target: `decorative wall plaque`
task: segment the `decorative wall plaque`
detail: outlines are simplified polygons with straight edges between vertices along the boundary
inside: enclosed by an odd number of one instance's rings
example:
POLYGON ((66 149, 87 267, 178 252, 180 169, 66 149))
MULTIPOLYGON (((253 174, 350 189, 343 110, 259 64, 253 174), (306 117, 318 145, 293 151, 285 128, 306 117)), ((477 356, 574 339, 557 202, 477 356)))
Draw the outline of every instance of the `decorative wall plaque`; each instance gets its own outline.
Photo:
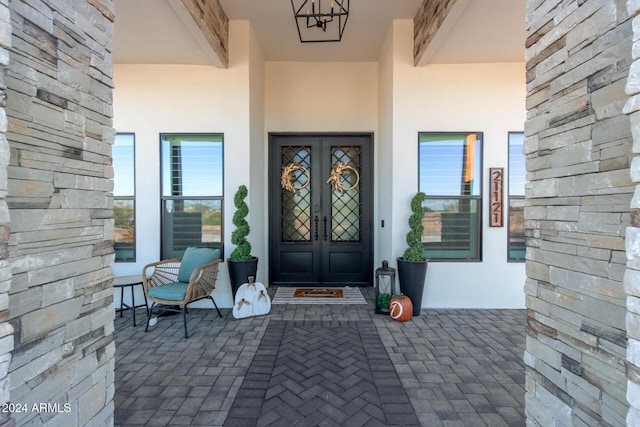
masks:
POLYGON ((503 168, 490 168, 490 227, 502 227, 504 223, 503 218, 503 168))

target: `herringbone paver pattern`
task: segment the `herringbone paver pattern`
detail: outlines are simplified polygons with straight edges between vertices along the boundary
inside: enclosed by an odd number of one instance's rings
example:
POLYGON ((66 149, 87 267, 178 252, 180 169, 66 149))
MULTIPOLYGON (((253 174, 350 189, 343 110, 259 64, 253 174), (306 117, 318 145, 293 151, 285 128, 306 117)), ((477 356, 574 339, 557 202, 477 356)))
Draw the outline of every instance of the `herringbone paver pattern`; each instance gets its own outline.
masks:
POLYGON ((244 425, 268 426, 275 425, 316 426, 386 426, 390 425, 419 426, 418 420, 389 358, 372 323, 363 321, 276 321, 271 322, 230 411, 225 426, 244 425))
POLYGON ((372 288, 362 288, 369 304, 359 306, 321 305, 273 306, 270 315, 234 321, 228 308, 220 319, 214 310, 189 310, 190 339, 184 340, 181 316, 163 318, 147 334, 140 325, 133 327, 127 315, 115 321, 116 332, 115 426, 174 426, 271 425, 303 426, 308 425, 386 425, 397 422, 404 413, 416 417, 421 426, 524 426, 524 336, 526 315, 524 310, 423 310, 420 316, 404 323, 394 322, 389 317, 374 314, 372 288), (239 425, 234 411, 242 406, 255 408, 256 416, 239 425), (374 382, 365 399, 361 390, 372 377, 374 382), (323 395, 316 386, 321 383, 330 395, 323 395), (289 372, 290 366, 297 366, 304 372, 289 372), (376 404, 374 389, 381 404, 376 404), (384 400, 399 398, 401 402, 384 400), (319 363, 324 371, 316 370, 319 363))

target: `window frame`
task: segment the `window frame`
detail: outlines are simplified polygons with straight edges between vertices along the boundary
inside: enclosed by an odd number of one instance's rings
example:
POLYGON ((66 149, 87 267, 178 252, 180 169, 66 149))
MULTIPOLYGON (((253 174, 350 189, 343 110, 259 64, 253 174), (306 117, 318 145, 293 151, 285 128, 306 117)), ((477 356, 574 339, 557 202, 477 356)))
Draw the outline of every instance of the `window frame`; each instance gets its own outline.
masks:
MULTIPOLYGON (((132 147, 132 156, 131 161, 133 168, 133 195, 117 195, 115 192, 115 173, 116 171, 114 166, 114 188, 113 199, 114 221, 114 233, 115 231, 115 217, 116 201, 132 201, 133 205, 133 246, 132 250, 133 254, 131 258, 118 258, 118 252, 117 247, 118 243, 115 239, 115 234, 113 239, 114 245, 114 262, 123 263, 135 263, 137 256, 137 241, 136 236, 137 232, 136 221, 137 215, 136 208, 137 208, 136 197, 136 136, 134 132, 116 132, 114 139, 114 146, 116 143, 116 139, 119 136, 131 136, 133 146, 132 147)), ((112 149, 112 166, 114 162, 113 151, 113 146, 112 149)))
POLYGON ((175 253, 170 255, 166 253, 166 245, 167 241, 164 230, 167 219, 165 204, 168 201, 196 201, 200 200, 207 201, 220 201, 220 242, 209 246, 203 244, 202 246, 211 247, 215 249, 220 249, 221 258, 224 258, 224 245, 225 241, 224 236, 224 183, 225 179, 224 144, 225 144, 223 132, 202 132, 198 133, 180 132, 164 132, 159 134, 160 162, 160 208, 161 212, 160 231, 160 247, 161 259, 164 259, 177 257, 175 253), (221 145, 221 184, 220 195, 212 196, 166 196, 164 193, 164 178, 163 147, 163 141, 168 137, 191 137, 195 138, 204 137, 219 138, 221 145))
POLYGON ((423 191, 427 197, 422 207, 426 207, 430 200, 438 200, 465 201, 475 202, 476 210, 473 214, 475 218, 475 225, 476 229, 474 233, 469 235, 470 247, 470 251, 476 253, 471 256, 464 257, 447 256, 435 257, 429 252, 428 243, 423 242, 424 249, 423 256, 431 262, 482 262, 483 252, 483 213, 484 191, 483 160, 484 162, 484 133, 480 131, 420 131, 418 134, 418 191, 423 191), (477 195, 431 195, 420 187, 421 179, 421 163, 420 148, 421 140, 424 135, 443 136, 443 137, 454 136, 471 135, 476 134, 476 141, 480 141, 480 149, 475 151, 475 164, 478 165, 478 171, 474 173, 474 180, 478 181, 477 187, 479 190, 477 195))
MULTIPOLYGON (((523 234, 523 237, 525 245, 524 252, 521 257, 512 257, 512 246, 511 242, 512 234, 512 201, 521 201, 524 203, 525 198, 524 191, 524 187, 522 190, 522 195, 513 195, 511 186, 512 168, 512 160, 511 139, 512 135, 522 135, 522 146, 523 148, 525 138, 524 131, 508 131, 507 147, 508 165, 507 171, 508 175, 507 184, 507 219, 508 217, 507 226, 507 263, 524 263, 526 260, 526 235, 523 234)), ((525 164, 524 173, 524 180, 526 183, 526 166, 525 164)), ((522 207, 523 221, 523 228, 524 226, 524 206, 522 207)), ((523 153, 524 160, 527 160, 523 153)))

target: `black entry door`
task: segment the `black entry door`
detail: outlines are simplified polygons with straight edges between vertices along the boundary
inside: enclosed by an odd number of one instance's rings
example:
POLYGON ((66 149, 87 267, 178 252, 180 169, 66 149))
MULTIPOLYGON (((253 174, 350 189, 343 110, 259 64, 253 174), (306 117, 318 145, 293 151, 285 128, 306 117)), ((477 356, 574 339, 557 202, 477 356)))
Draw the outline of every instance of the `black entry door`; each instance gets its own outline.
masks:
POLYGON ((344 285, 370 285, 372 274, 372 135, 309 135, 271 134, 270 139, 270 204, 269 227, 270 249, 270 283, 276 285, 314 285, 319 286, 344 285))

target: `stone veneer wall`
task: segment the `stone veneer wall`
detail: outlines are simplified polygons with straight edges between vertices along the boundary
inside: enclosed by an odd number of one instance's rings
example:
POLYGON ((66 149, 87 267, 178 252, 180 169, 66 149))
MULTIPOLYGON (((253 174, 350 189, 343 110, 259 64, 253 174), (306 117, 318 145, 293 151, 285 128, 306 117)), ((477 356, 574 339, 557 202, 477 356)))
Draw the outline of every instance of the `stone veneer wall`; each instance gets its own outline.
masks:
POLYGON ((447 16, 458 0, 424 0, 414 18, 414 64, 418 64, 420 59, 440 28, 447 16))
POLYGON ((527 0, 527 113, 525 149, 528 177, 525 221, 528 235, 526 296, 528 321, 525 357, 526 371, 526 413, 529 426, 572 425, 580 426, 607 425, 624 425, 628 409, 625 368, 627 345, 625 319, 627 310, 623 279, 627 261, 625 253, 625 230, 630 221, 630 202, 635 188, 629 175, 632 145, 630 119, 621 111, 626 101, 625 86, 631 62, 632 27, 624 0, 527 0))
MULTIPOLYGON (((627 361, 627 397, 630 407, 627 417, 627 425, 633 426, 640 425, 640 185, 636 184, 636 191, 631 203, 631 226, 627 230, 626 238, 627 254, 627 269, 624 282, 625 289, 628 295, 627 302, 628 313, 626 322, 628 338, 627 361)), ((633 60, 626 88, 627 92, 631 97, 625 107, 625 112, 630 114, 633 138, 633 150, 635 154, 640 153, 640 0, 628 0, 627 4, 629 13, 633 18, 633 60)), ((640 157, 636 156, 633 160, 631 170, 632 180, 636 183, 640 182, 640 157)))
MULTIPOLYGON (((9 210, 6 202, 7 188, 7 176, 6 171, 9 160, 9 146, 6 138, 7 124, 6 111, 5 111, 7 95, 5 77, 7 67, 9 63, 9 51, 11 44, 11 27, 8 0, 0 0, 0 405, 10 402, 10 381, 8 373, 11 360, 11 353, 13 349, 13 328, 8 321, 9 313, 9 293, 11 281, 11 268, 8 261, 9 221, 9 210)), ((7 427, 16 424, 10 413, 0 413, 0 426, 7 427)))
POLYGON ((228 18, 221 5, 218 0, 182 0, 182 2, 220 61, 220 65, 224 68, 228 68, 228 48, 229 26, 228 18))
MULTIPOLYGON (((9 262, 13 273, 9 297, 10 322, 14 329, 15 346, 10 362, 10 400, 22 410, 12 415, 18 425, 47 425, 56 426, 113 425, 114 367, 112 264, 114 260, 111 238, 113 229, 111 145, 114 137, 112 126, 112 46, 114 7, 112 0, 40 0, 36 2, 9 0, 12 34, 10 56, 6 79, 9 153, 7 202, 10 214, 9 262), (50 404, 41 408, 32 405, 50 404)), ((0 223, 6 218, 0 203, 0 223)))

